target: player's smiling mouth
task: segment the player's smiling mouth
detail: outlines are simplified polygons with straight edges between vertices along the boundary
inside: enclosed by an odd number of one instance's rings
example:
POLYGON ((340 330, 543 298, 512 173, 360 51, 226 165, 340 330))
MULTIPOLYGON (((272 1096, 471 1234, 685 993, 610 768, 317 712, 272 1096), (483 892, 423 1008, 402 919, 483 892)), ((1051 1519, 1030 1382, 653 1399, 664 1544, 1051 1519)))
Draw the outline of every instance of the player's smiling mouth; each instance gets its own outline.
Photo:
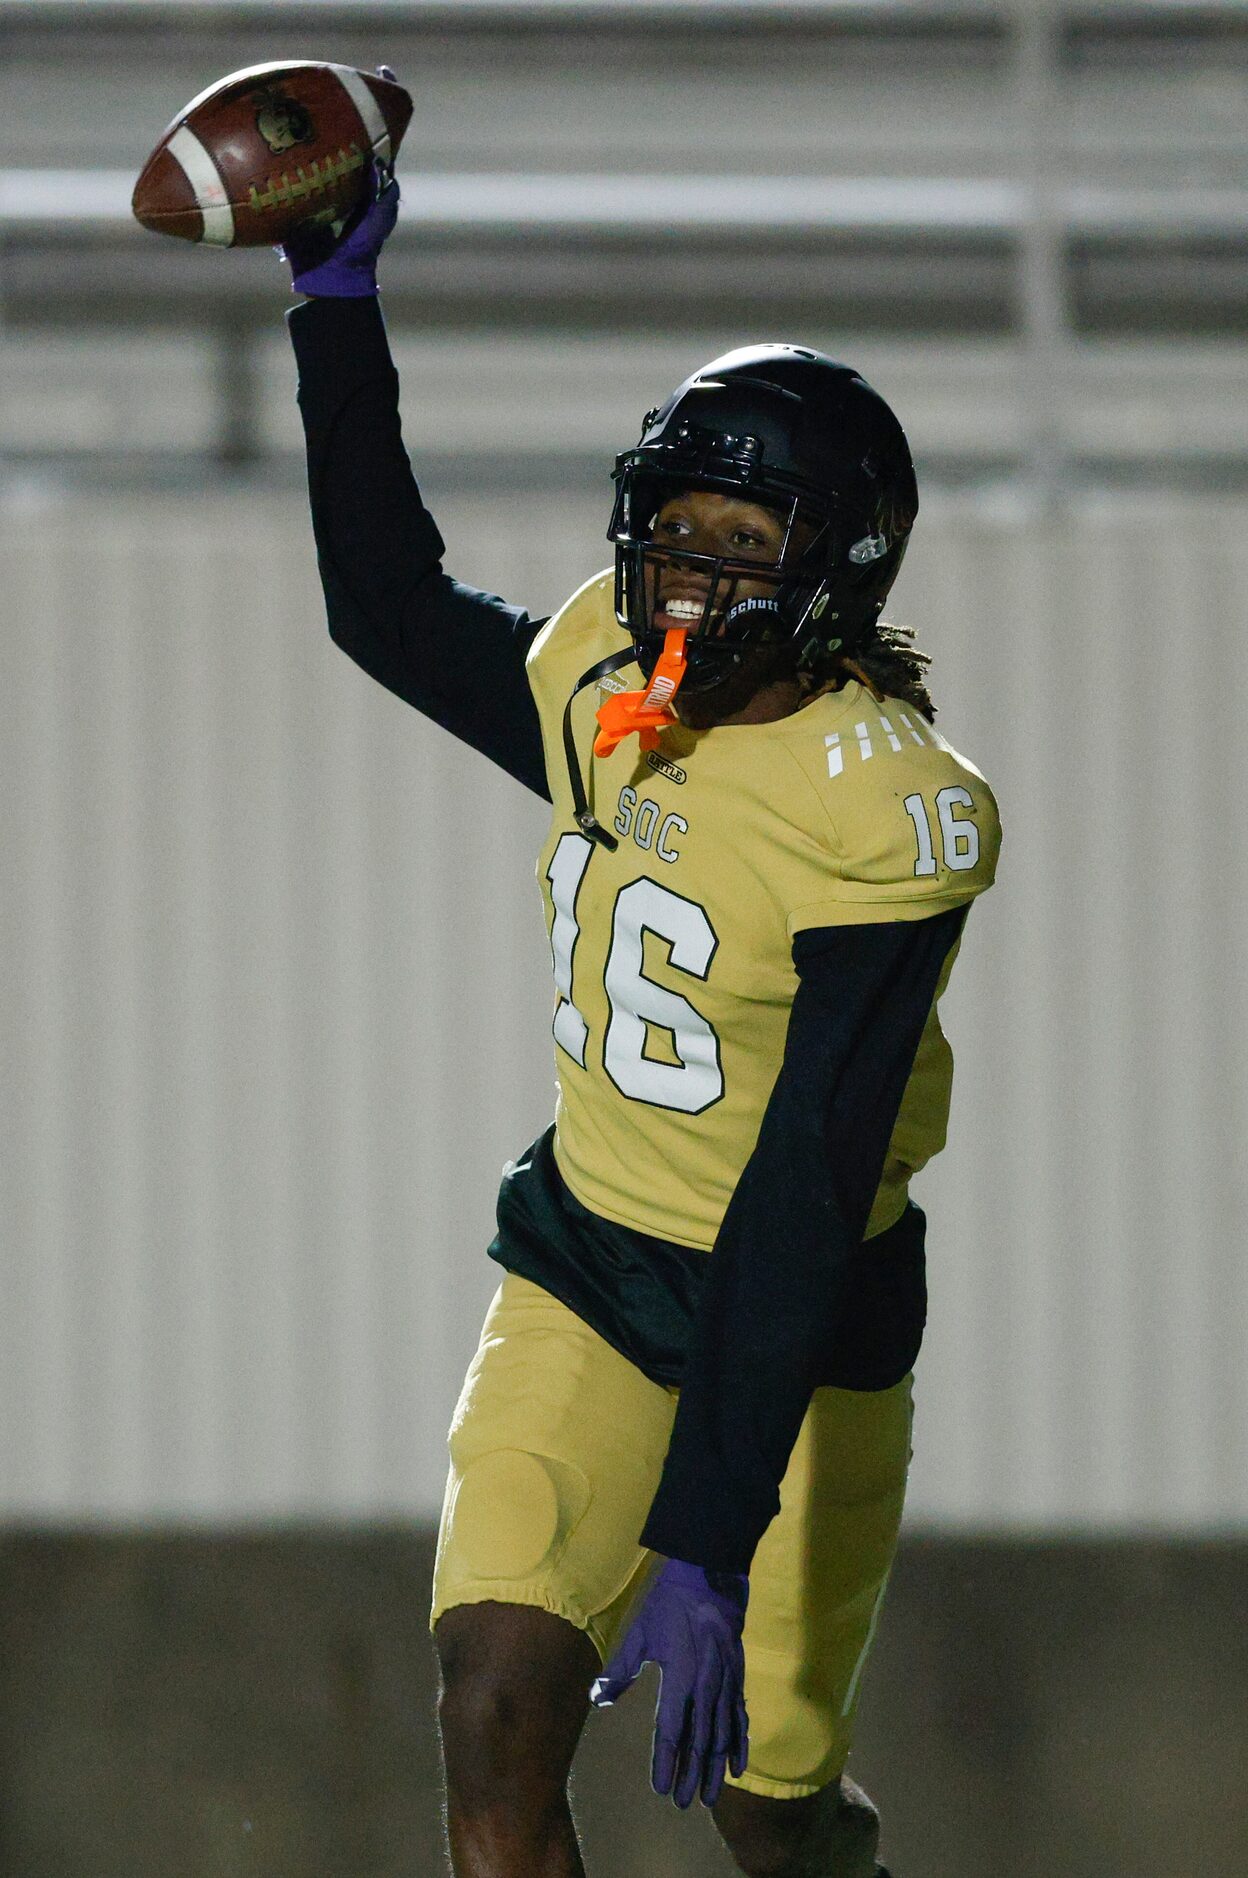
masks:
MULTIPOLYGON (((661 598, 654 612, 654 622, 656 626, 693 628, 702 621, 706 605, 706 593, 694 593, 674 594, 661 598)), ((722 616, 722 609, 714 609, 708 624, 715 624, 722 616)))

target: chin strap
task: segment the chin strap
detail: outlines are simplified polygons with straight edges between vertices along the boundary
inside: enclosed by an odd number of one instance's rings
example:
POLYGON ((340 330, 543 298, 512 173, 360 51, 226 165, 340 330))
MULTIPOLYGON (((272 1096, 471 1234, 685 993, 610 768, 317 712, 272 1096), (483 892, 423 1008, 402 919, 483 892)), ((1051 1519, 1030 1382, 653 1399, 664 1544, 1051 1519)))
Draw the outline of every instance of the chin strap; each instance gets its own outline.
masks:
POLYGON ((687 628, 672 628, 667 631, 662 651, 645 690, 610 695, 595 714, 601 728, 594 742, 593 753, 601 758, 610 755, 620 742, 636 731, 642 751, 649 752, 657 747, 659 730, 678 721, 669 704, 685 675, 687 628))

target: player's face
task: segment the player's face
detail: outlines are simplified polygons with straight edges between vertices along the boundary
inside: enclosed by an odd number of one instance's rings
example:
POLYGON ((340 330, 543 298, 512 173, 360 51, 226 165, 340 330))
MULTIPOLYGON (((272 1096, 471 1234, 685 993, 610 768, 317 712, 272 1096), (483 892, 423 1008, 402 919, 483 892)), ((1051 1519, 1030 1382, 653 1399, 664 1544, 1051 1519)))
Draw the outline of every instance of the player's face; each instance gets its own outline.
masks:
MULTIPOLYGON (((682 548, 692 554, 729 558, 735 562, 774 563, 779 557, 785 540, 786 522, 775 510, 717 491, 691 489, 667 500, 659 510, 649 531, 656 546, 671 550, 664 560, 647 568, 652 589, 647 596, 654 625, 660 630, 697 624, 710 586, 706 570, 680 558, 682 548), (689 613, 690 601, 698 602, 698 614, 689 613), (667 610, 675 601, 676 611, 667 610)), ((772 595, 775 583, 765 580, 755 581, 733 574, 720 579, 710 625, 712 637, 726 607, 742 599, 772 595)))
MULTIPOLYGON (((691 489, 667 500, 656 515, 650 534, 656 546, 671 550, 660 562, 647 564, 647 607, 656 630, 695 626, 700 620, 710 586, 707 569, 681 558, 681 552, 772 565, 779 560, 785 541, 787 518, 772 509, 722 492, 691 489)), ((800 695, 796 682, 781 676, 787 664, 788 647, 761 643, 749 648, 720 684, 688 696, 678 691, 672 705, 682 723, 698 729, 733 721, 763 721, 795 709, 800 695)), ((774 596, 775 580, 733 574, 722 576, 714 598, 708 636, 723 632, 723 612, 745 599, 774 596)), ((801 538, 790 543, 790 555, 805 542, 801 538)))

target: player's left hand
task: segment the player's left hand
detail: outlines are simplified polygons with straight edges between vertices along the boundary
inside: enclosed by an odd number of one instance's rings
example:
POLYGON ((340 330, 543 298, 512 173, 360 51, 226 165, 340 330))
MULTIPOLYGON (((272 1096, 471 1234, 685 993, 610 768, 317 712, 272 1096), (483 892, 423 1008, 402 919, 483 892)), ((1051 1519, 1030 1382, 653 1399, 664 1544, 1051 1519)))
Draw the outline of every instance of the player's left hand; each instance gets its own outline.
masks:
POLYGON ((744 1653, 742 1641, 749 1582, 744 1574, 714 1572, 674 1559, 663 1564, 621 1645, 589 1693, 594 1706, 608 1707, 633 1684, 648 1661, 658 1665, 660 1673, 651 1780, 656 1794, 671 1794, 677 1807, 687 1808, 698 1794, 709 1807, 717 1799, 727 1770, 740 1777, 748 1759, 748 1721, 744 1699, 744 1653))
MULTIPOLYGON (((344 223, 324 228, 310 228, 274 249, 279 258, 291 264, 293 288, 312 297, 351 298, 375 296, 378 291, 376 269, 382 247, 394 229, 399 212, 400 188, 392 170, 375 157, 371 163, 370 186, 361 202, 344 223)), ((385 65, 377 67, 379 76, 396 82, 394 72, 385 65)))

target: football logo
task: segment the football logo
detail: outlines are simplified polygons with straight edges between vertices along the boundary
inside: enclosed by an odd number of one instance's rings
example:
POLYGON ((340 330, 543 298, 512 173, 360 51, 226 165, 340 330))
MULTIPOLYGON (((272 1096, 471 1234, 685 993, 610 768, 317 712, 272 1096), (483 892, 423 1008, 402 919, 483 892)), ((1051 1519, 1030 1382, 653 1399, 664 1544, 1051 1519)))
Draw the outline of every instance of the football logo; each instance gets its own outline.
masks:
POLYGON ((298 144, 314 142, 316 135, 311 115, 304 106, 275 89, 267 88, 253 93, 253 103, 257 105, 256 124, 257 130, 273 154, 281 154, 298 144))

